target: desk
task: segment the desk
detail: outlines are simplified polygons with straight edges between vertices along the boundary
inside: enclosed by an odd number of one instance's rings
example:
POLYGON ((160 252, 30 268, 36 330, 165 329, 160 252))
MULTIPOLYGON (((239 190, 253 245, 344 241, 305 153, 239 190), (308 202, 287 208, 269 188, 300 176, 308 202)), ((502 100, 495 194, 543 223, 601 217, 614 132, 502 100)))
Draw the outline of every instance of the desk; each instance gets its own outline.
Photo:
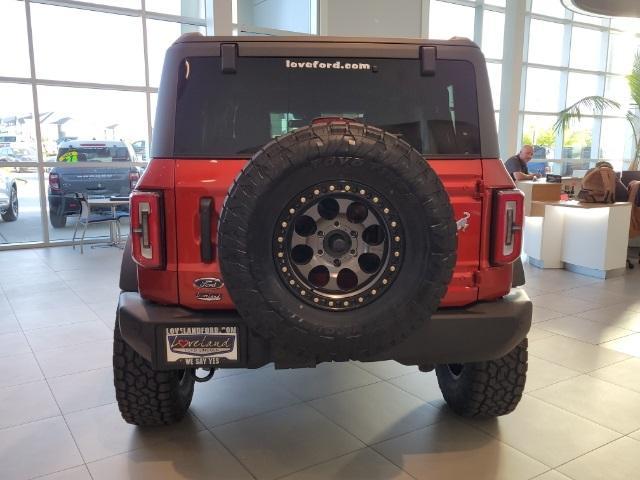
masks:
POLYGON ((562 185, 559 183, 548 183, 543 179, 535 181, 530 180, 522 181, 517 181, 516 186, 525 194, 525 216, 529 216, 531 211, 531 204, 535 201, 559 201, 561 197, 561 191, 562 185))
POLYGON ((612 204, 581 203, 576 201, 559 201, 557 202, 534 202, 533 210, 539 216, 529 216, 525 217, 524 240, 524 251, 528 256, 531 264, 540 268, 564 268, 573 272, 598 278, 607 278, 625 273, 631 210, 631 204, 627 202, 619 202, 612 204))
POLYGON ((110 237, 109 246, 120 246, 120 240, 117 227, 116 226, 116 207, 123 205, 129 205, 129 199, 116 200, 106 197, 97 197, 95 198, 88 198, 87 200, 89 207, 89 215, 92 208, 99 208, 110 207, 114 221, 109 223, 109 229, 110 237))

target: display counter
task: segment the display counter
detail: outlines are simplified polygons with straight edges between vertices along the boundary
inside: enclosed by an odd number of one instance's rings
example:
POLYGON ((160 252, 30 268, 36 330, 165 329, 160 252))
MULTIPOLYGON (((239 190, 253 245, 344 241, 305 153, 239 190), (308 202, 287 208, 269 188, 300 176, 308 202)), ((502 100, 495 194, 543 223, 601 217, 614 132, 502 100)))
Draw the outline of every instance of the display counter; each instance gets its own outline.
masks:
POLYGON ((530 215, 525 218, 524 239, 523 249, 531 264, 540 268, 563 268, 581 274, 601 278, 607 278, 625 273, 631 209, 631 203, 619 202, 612 204, 581 203, 576 201, 558 201, 556 202, 531 202, 530 215))
POLYGON ((530 180, 516 182, 517 188, 521 190, 525 197, 525 216, 529 216, 530 214, 532 202, 540 201, 547 202, 559 201, 561 198, 561 183, 547 183, 545 180, 541 179, 536 181, 530 180))

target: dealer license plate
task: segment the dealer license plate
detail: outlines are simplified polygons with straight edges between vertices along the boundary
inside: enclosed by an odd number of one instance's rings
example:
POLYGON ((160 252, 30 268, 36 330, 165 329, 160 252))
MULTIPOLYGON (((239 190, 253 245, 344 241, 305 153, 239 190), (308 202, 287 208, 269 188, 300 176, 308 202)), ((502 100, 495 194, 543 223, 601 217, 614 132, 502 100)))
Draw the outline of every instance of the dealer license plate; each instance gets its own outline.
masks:
POLYGON ((188 327, 169 327, 165 329, 166 358, 167 362, 191 366, 204 366, 217 365, 223 363, 236 362, 238 358, 238 331, 236 326, 210 326, 206 327, 196 326, 188 327))

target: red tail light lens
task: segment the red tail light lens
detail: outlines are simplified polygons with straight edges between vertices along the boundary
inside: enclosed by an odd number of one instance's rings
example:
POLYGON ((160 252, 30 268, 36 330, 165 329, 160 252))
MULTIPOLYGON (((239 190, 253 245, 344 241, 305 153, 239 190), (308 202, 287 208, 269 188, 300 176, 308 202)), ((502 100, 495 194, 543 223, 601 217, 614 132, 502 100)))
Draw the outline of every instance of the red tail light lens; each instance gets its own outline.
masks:
POLYGON ((160 192, 154 192, 134 191, 131 196, 130 203, 131 232, 132 240, 132 256, 135 262, 143 268, 156 269, 164 269, 164 252, 162 220, 163 216, 162 207, 162 196, 160 192))
POLYGON ((494 198, 492 248, 492 263, 499 265, 504 265, 512 262, 520 256, 522 245, 522 232, 524 217, 524 196, 520 190, 501 190, 496 192, 494 198))
POLYGON ((52 191, 58 191, 60 190, 60 186, 59 175, 56 173, 51 172, 50 174, 49 172, 49 186, 52 191))
POLYGON ((130 187, 132 191, 135 187, 140 177, 139 172, 135 171, 130 171, 129 173, 129 177, 130 187))

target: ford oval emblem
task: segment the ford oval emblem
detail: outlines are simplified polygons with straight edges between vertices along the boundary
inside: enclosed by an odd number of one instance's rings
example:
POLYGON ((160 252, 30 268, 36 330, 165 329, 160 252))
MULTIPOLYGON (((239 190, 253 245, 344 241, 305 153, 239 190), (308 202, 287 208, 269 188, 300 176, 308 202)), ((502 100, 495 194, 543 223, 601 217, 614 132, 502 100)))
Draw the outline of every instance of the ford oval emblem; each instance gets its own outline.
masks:
POLYGON ((200 288, 204 288, 219 289, 223 287, 224 283, 219 278, 212 277, 208 278, 201 278, 195 279, 193 283, 194 283, 195 287, 200 288))

